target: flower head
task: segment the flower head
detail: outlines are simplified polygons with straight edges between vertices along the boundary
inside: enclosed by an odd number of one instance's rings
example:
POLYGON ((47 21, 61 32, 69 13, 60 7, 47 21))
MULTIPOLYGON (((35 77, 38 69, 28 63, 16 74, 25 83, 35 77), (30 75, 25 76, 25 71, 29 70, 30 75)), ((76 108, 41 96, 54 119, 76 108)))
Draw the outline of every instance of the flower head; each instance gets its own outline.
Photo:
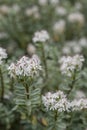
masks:
POLYGON ((25 14, 30 17, 31 16, 32 16, 37 19, 40 18, 39 10, 38 6, 32 6, 31 8, 27 8, 25 11, 25 14))
POLYGON ((38 0, 39 4, 42 6, 43 6, 47 5, 48 1, 49 0, 38 0))
POLYGON ((7 58, 7 55, 6 50, 0 47, 0 66, 3 62, 4 61, 2 60, 7 58))
POLYGON ((57 14, 61 16, 65 16, 67 13, 66 9, 64 7, 60 6, 58 6, 55 11, 56 13, 57 14))
POLYGON ((31 55, 35 54, 36 53, 36 49, 34 45, 30 44, 28 44, 27 49, 28 54, 31 55))
POLYGON ((78 111, 83 109, 87 109, 87 99, 84 99, 82 98, 78 100, 74 100, 70 103, 71 105, 70 106, 72 111, 78 111))
POLYGON ((55 33, 62 34, 64 33, 66 25, 65 21, 61 19, 62 20, 57 21, 53 26, 53 30, 55 33))
POLYGON ((68 19, 69 22, 74 23, 80 23, 78 24, 83 25, 85 20, 84 17, 84 15, 79 12, 77 12, 69 14, 68 19))
POLYGON ((83 56, 79 55, 76 55, 72 57, 71 56, 65 57, 65 56, 61 58, 59 62, 60 62, 61 66, 60 69, 63 75, 64 74, 68 76, 71 77, 75 70, 79 71, 80 70, 81 70, 83 64, 81 64, 85 61, 84 60, 83 56))
POLYGON ((82 49, 82 46, 77 42, 79 41, 69 41, 68 43, 67 41, 62 50, 63 54, 69 54, 67 55, 74 53, 72 54, 76 54, 79 53, 77 54, 81 53, 82 49))
POLYGON ((55 5, 57 5, 59 2, 59 0, 50 0, 50 4, 55 5))
POLYGON ((51 111, 57 110, 59 112, 65 111, 69 111, 69 103, 66 97, 66 95, 63 95, 65 94, 61 91, 59 91, 55 93, 48 92, 45 96, 42 96, 42 101, 47 110, 48 111, 49 110, 53 110, 51 111))
POLYGON ((29 77, 33 77, 38 74, 38 71, 41 70, 40 60, 37 55, 33 55, 31 59, 27 58, 29 57, 23 56, 19 61, 18 60, 16 64, 12 63, 9 67, 8 69, 9 71, 10 76, 13 77, 17 76, 20 77, 20 76, 23 77, 27 77, 25 76, 29 77))
POLYGON ((43 30, 41 31, 35 32, 33 39, 33 42, 36 42, 34 43, 39 42, 47 42, 45 41, 49 40, 49 35, 47 31, 43 30))

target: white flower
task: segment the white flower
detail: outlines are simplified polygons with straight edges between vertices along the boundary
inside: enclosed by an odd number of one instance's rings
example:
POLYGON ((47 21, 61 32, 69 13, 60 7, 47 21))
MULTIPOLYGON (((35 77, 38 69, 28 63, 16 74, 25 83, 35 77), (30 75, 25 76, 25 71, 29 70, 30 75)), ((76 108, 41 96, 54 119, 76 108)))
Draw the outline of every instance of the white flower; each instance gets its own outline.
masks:
POLYGON ((0 32, 0 39, 8 38, 9 35, 8 34, 4 32, 0 32))
POLYGON ((78 111, 83 109, 87 109, 87 99, 84 99, 82 98, 78 100, 73 100, 70 104, 70 106, 72 111, 78 111))
POLYGON ((84 17, 84 15, 79 12, 77 12, 69 14, 68 19, 69 22, 74 23, 80 23, 78 24, 83 25, 85 20, 84 17))
POLYGON ((4 61, 2 60, 7 58, 7 55, 6 50, 0 47, 0 66, 3 62, 4 61))
POLYGON ((70 108, 69 102, 67 100, 66 95, 63 95, 65 94, 61 91, 59 91, 55 93, 48 92, 45 96, 42 96, 42 101, 48 112, 48 110, 53 110, 51 111, 57 110, 59 112, 65 111, 69 111, 69 106, 70 108))
POLYGON ((38 0, 39 4, 42 6, 43 6, 47 5, 48 1, 49 0, 38 0))
POLYGON ((13 63, 10 65, 8 69, 9 71, 10 76, 13 77, 17 76, 20 77, 35 77, 33 76, 38 75, 38 71, 40 71, 42 69, 40 65, 40 60, 37 55, 33 55, 31 59, 27 58, 29 57, 24 56, 15 64, 13 63))
POLYGON ((75 8, 78 10, 81 10, 82 8, 82 4, 80 2, 76 2, 75 4, 75 8))
POLYGON ((15 73, 16 67, 14 63, 10 63, 12 64, 8 67, 9 73, 11 77, 15 77, 15 73))
POLYGON ((65 26, 66 24, 64 20, 60 20, 54 24, 53 27, 53 31, 56 33, 60 34, 64 33, 65 29, 65 26))
POLYGON ((11 9, 17 13, 20 11, 20 6, 16 4, 15 4, 11 7, 13 8, 11 9))
POLYGON ((45 41, 49 40, 49 35, 47 31, 43 30, 41 31, 35 32, 33 39, 33 42, 36 42, 34 43, 39 42, 47 42, 45 41))
POLYGON ((36 49, 34 45, 30 44, 28 44, 27 51, 29 55, 31 55, 36 53, 36 49))
POLYGON ((76 90, 75 99, 85 98, 86 96, 84 92, 80 90, 78 90, 77 92, 76 90))
POLYGON ((79 45, 82 47, 87 47, 87 39, 84 37, 79 40, 79 45))
POLYGON ((64 54, 70 54, 75 53, 73 54, 81 53, 82 49, 83 48, 79 45, 78 41, 68 41, 64 46, 62 50, 64 54))
POLYGON ((31 8, 27 8, 25 11, 25 14, 28 16, 33 16, 35 18, 40 18, 39 10, 38 6, 32 6, 31 8))
POLYGON ((10 7, 6 5, 1 5, 0 8, 0 12, 6 14, 8 14, 10 11, 10 7))
POLYGON ((49 0, 50 4, 57 5, 59 2, 59 0, 50 0, 50 2, 49 0))
POLYGON ((72 57, 71 56, 65 57, 65 56, 61 58, 59 62, 61 65, 60 69, 62 74, 64 74, 70 77, 71 77, 75 70, 79 71, 80 70, 81 70, 84 60, 83 56, 79 55, 76 55, 72 57))
POLYGON ((57 14, 61 16, 65 16, 67 13, 66 9, 64 7, 60 6, 58 6, 55 11, 56 13, 57 14))

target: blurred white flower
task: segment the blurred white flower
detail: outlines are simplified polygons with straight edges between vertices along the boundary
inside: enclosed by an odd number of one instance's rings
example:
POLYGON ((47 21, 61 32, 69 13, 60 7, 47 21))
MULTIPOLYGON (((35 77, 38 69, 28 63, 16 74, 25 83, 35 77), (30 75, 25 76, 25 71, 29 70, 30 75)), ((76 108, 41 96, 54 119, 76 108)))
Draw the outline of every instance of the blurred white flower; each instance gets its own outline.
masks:
POLYGON ((15 73, 16 69, 16 65, 14 63, 10 63, 12 64, 8 67, 10 77, 15 77, 16 76, 15 73))
POLYGON ((73 111, 79 111, 83 109, 86 109, 87 107, 87 99, 80 98, 82 99, 76 100, 77 99, 73 100, 70 104, 72 112, 73 111))
POLYGON ((49 110, 53 110, 51 111, 57 110, 58 112, 69 111, 70 105, 70 104, 67 99, 66 96, 67 95, 63 95, 65 94, 61 91, 59 91, 55 93, 48 92, 45 96, 42 96, 42 101, 47 110, 48 111, 49 110))
POLYGON ((40 18, 40 15, 38 6, 34 6, 30 8, 28 8, 25 10, 25 14, 28 16, 33 16, 35 18, 40 18))
POLYGON ((7 58, 7 56, 6 49, 4 49, 0 47, 0 66, 3 62, 3 60, 7 58))
POLYGON ((60 20, 56 22, 53 26, 53 31, 56 33, 60 34, 64 33, 66 25, 66 22, 64 20, 60 20))
POLYGON ((82 47, 87 47, 87 38, 84 37, 79 40, 79 45, 82 47))
POLYGON ((4 14, 8 14, 10 11, 10 7, 6 5, 1 5, 0 8, 0 12, 4 14))
POLYGON ((48 32, 45 30, 40 30, 42 31, 35 32, 33 39, 33 42, 36 42, 34 43, 39 42, 47 42, 45 41, 49 40, 50 37, 49 36, 48 32))
POLYGON ((82 4, 80 2, 76 2, 75 4, 75 8, 78 10, 81 10, 82 8, 82 4))
POLYGON ((38 75, 38 71, 40 71, 42 69, 40 64, 40 60, 37 55, 33 55, 31 59, 27 58, 29 57, 23 56, 19 61, 18 60, 16 64, 12 63, 8 68, 9 72, 9 75, 12 77, 18 76, 19 78, 22 77, 33 77, 38 75))
POLYGON ((17 13, 20 11, 20 6, 16 4, 15 4, 11 7, 13 8, 11 9, 17 13))
POLYGON ((9 34, 8 34, 5 32, 0 32, 0 39, 7 38, 8 38, 9 34))
POLYGON ((79 71, 80 70, 81 70, 84 60, 83 56, 79 55, 76 55, 72 57, 70 56, 66 56, 68 57, 63 56, 59 61, 59 62, 61 65, 60 69, 62 74, 66 74, 64 75, 71 77, 75 70, 79 71))
POLYGON ((38 0, 38 3, 42 6, 43 6, 47 5, 48 1, 49 0, 38 0))
POLYGON ((36 49, 34 45, 30 44, 28 44, 27 49, 28 54, 31 55, 35 54, 36 53, 36 49))
POLYGON ((84 92, 80 90, 78 90, 77 92, 76 90, 75 99, 87 98, 86 97, 86 96, 84 92))
POLYGON ((76 54, 81 53, 82 49, 83 48, 79 45, 78 41, 70 41, 66 42, 66 43, 63 48, 62 50, 63 54, 73 54, 71 53, 75 54, 74 53, 76 54))
POLYGON ((50 2, 49 0, 50 4, 57 5, 59 2, 59 0, 50 0, 50 2))
POLYGON ((57 6, 55 10, 56 14, 57 14, 61 16, 65 16, 67 13, 66 9, 64 7, 60 6, 58 6, 58 8, 57 6))
POLYGON ((83 25, 85 21, 84 15, 82 13, 78 12, 75 12, 68 15, 68 21, 72 23, 80 23, 78 24, 83 25))

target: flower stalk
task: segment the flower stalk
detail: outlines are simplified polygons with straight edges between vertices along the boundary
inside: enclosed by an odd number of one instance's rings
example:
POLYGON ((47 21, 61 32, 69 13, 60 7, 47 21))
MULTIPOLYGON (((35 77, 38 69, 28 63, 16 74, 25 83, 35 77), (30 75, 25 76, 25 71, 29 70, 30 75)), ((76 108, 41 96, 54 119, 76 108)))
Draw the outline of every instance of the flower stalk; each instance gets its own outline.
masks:
POLYGON ((48 70, 46 58, 45 53, 44 46, 42 42, 41 47, 42 53, 42 57, 44 65, 45 73, 45 79, 48 79, 48 70))
POLYGON ((73 89, 76 82, 76 72, 74 72, 74 75, 72 77, 72 81, 70 85, 69 84, 70 89, 67 94, 68 98, 69 97, 73 89))
POLYGON ((1 84, 1 101, 3 101, 4 97, 4 81, 2 71, 0 67, 0 72, 1 84))
POLYGON ((26 96, 27 99, 29 99, 29 88, 27 84, 25 84, 26 96))

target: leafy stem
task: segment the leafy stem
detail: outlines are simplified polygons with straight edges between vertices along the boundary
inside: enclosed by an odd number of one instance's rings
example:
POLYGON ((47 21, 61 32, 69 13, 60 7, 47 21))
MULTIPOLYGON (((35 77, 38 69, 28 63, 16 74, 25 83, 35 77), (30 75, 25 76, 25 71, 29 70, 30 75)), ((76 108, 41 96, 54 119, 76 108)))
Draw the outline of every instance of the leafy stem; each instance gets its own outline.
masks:
POLYGON ((45 78, 48 79, 48 70, 46 58, 45 53, 44 46, 42 42, 41 46, 42 52, 42 57, 44 65, 45 71, 45 78))
POLYGON ((72 81, 70 85, 69 84, 70 89, 67 94, 68 96, 68 98, 71 93, 73 89, 76 82, 76 70, 72 76, 72 81))
POLYGON ((29 87, 25 81, 26 80, 22 81, 24 88, 25 86, 26 98, 29 99, 29 87))
POLYGON ((1 84, 1 101, 3 101, 4 95, 4 83, 3 74, 1 69, 0 67, 0 72, 1 84))
POLYGON ((25 85, 26 95, 27 99, 29 99, 29 87, 26 83, 25 85))

